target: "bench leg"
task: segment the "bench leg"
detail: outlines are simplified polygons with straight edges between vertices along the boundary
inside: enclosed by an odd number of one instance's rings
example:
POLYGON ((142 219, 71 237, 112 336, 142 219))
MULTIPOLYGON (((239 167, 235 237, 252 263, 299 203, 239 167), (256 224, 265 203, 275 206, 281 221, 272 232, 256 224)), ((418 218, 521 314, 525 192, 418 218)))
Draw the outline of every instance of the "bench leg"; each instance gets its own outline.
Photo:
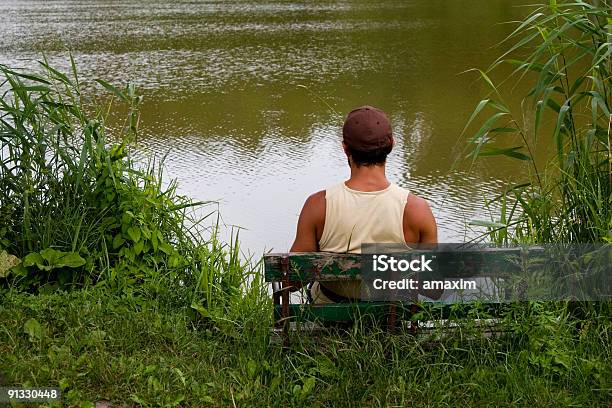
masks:
MULTIPOLYGON (((418 332, 419 327, 418 325, 418 321, 412 321, 412 319, 411 319, 410 328, 409 330, 411 334, 416 335, 418 332)), ((411 305, 411 318, 417 313, 419 309, 419 308, 416 304, 412 304, 414 305, 411 305)))
MULTIPOLYGON (((273 282, 272 285, 273 295, 272 295, 274 307, 275 311, 277 306, 281 304, 281 300, 280 289, 283 285, 277 282, 273 282)), ((282 322, 280 320, 274 322, 275 326, 275 327, 279 328, 282 322)))
POLYGON ((289 315, 289 289, 288 291, 289 283, 289 262, 287 256, 283 256, 281 261, 282 273, 282 282, 283 290, 281 295, 282 299, 282 304, 281 308, 282 312, 283 338, 283 346, 288 348, 289 344, 289 338, 288 334, 289 328, 289 323, 288 319, 289 315))
POLYGON ((387 321, 387 330, 390 332, 394 332, 396 331, 397 319, 397 305, 394 303, 389 306, 389 313, 387 321))

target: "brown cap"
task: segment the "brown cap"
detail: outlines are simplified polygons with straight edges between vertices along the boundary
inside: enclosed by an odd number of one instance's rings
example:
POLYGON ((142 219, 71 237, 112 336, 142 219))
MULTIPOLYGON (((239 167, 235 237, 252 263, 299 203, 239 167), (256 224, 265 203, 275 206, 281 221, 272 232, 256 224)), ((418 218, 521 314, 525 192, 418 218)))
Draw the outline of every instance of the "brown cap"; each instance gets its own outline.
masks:
POLYGON ((348 115, 343 126, 343 141, 350 147, 356 150, 365 152, 386 147, 391 146, 393 142, 391 125, 385 113, 381 110, 367 105, 351 111, 348 115))

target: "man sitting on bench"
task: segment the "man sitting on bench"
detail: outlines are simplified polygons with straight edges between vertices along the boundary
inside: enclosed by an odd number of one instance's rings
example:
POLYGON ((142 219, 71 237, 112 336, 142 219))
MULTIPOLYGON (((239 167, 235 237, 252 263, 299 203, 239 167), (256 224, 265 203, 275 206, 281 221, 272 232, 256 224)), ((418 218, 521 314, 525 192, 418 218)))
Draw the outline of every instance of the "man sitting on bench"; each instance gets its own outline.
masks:
MULTIPOLYGON (((350 111, 344 123, 342 145, 350 167, 350 179, 313 194, 305 202, 298 221, 296 237, 290 252, 313 252, 318 251, 342 253, 360 253, 362 243, 437 243, 437 225, 427 201, 388 181, 385 172, 386 158, 394 146, 394 140, 390 123, 385 113, 374 107, 366 106, 350 111)), ((360 281, 339 282, 314 282, 310 289, 311 301, 319 304, 352 301, 360 298, 360 281)), ((428 297, 439 297, 440 293, 428 294, 428 297)))

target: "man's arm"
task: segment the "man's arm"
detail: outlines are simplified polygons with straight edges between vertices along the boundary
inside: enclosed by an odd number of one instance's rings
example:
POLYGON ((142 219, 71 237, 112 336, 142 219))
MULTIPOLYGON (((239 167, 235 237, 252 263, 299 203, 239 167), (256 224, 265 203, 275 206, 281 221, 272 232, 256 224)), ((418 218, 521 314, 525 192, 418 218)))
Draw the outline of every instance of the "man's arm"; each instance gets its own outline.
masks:
MULTIPOLYGON (((318 242, 322 234, 325 218, 325 191, 320 191, 308 197, 303 207, 299 217, 298 222, 295 240, 289 252, 315 252, 319 251, 319 247, 318 242)), ((291 291, 298 290, 300 285, 292 287, 291 291)))
MULTIPOLYGON (((437 225, 430 207, 426 200, 425 200, 410 193, 405 209, 404 216, 404 231, 406 242, 432 244, 437 244, 437 225)), ((439 299, 443 292, 443 289, 434 289, 430 290, 419 290, 419 294, 424 295, 432 299, 439 299)))
POLYGON ((403 224, 405 239, 407 243, 416 243, 437 244, 437 225, 430 207, 426 200, 410 193, 405 207, 403 224))
POLYGON ((424 204, 422 210, 422 214, 420 230, 420 243, 433 244, 438 244, 437 229, 437 224, 434 217, 430 207, 428 203, 423 199, 424 204))
POLYGON ((318 242, 322 234, 325 220, 325 190, 310 195, 304 205, 300 214, 298 222, 295 240, 289 252, 315 252, 319 250, 318 242))

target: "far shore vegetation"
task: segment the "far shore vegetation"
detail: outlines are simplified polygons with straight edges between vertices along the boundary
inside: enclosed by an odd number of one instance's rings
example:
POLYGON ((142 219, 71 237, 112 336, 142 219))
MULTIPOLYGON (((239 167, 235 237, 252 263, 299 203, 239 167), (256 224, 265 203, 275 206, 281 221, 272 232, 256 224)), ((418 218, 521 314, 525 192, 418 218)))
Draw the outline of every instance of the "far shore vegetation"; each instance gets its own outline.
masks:
MULTIPOLYGON (((116 407, 288 407, 527 406, 531 407, 608 406, 612 400, 611 303, 527 302, 507 305, 493 335, 478 324, 489 317, 482 305, 473 305, 468 318, 452 319, 453 326, 416 336, 403 332, 391 333, 364 319, 347 328, 291 332, 291 347, 285 349, 273 330, 272 304, 259 259, 243 259, 238 235, 223 243, 216 228, 206 228, 214 214, 201 218, 197 209, 205 205, 178 194, 176 183, 163 180, 163 164, 154 160, 144 167, 131 159, 132 144, 137 140, 142 100, 134 86, 117 87, 99 79, 95 84, 109 96, 97 101, 85 91, 74 59, 68 72, 61 72, 41 59, 39 71, 26 72, 0 64, 0 372, 0 386, 60 387, 64 399, 45 406, 93 407, 97 401, 109 401, 116 407), (107 125, 109 113, 128 112, 121 128, 107 125)), ((490 92, 467 120, 468 159, 477 162, 497 155, 523 161, 530 171, 523 183, 508 186, 496 200, 500 212, 476 223, 488 229, 483 239, 499 244, 568 243, 612 243, 612 157, 611 153, 612 93, 612 18, 608 2, 547 2, 521 21, 506 42, 507 51, 487 70, 479 71, 490 92), (534 84, 523 104, 524 112, 512 112, 489 73, 503 63, 515 66, 516 79, 534 84), (544 169, 536 167, 532 148, 537 139, 547 139, 555 152, 544 169), (541 131, 544 120, 555 124, 552 134, 541 131)))

